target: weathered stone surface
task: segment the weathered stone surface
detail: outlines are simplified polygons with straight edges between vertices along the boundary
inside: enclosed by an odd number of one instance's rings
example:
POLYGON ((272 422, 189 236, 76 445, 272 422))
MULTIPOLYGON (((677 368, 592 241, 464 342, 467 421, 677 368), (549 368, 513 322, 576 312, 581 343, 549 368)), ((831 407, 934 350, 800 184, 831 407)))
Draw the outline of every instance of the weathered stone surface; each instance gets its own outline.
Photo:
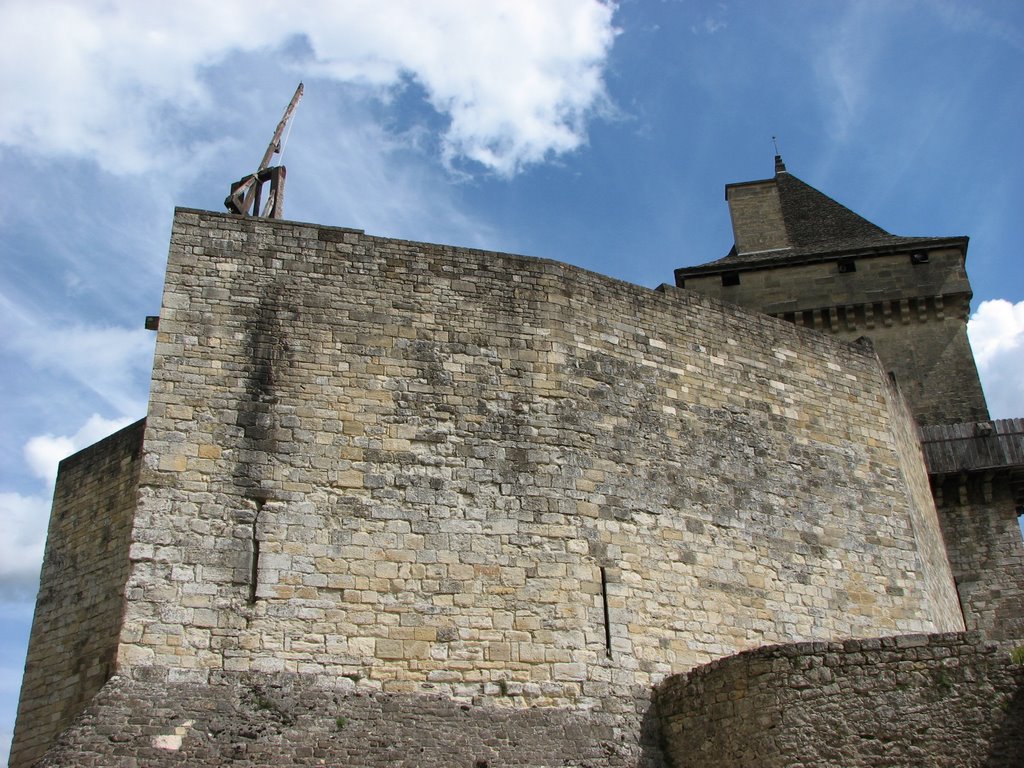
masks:
POLYGON ((984 420, 989 415, 965 329, 972 293, 965 269, 967 237, 904 237, 890 234, 788 173, 778 157, 774 178, 727 185, 726 190, 736 243, 728 256, 707 264, 676 269, 676 284, 851 341, 863 336, 870 337, 886 369, 895 374, 917 420, 924 425, 984 420))
POLYGON ((939 514, 965 615, 968 628, 982 630, 990 639, 1010 644, 1024 642, 1024 542, 1021 537, 1018 519, 1021 508, 1012 494, 1012 485, 1003 474, 987 473, 942 478, 935 486, 940 499, 939 514))
POLYGON ((917 419, 925 425, 988 419, 988 413, 966 331, 971 291, 964 268, 964 254, 956 248, 934 248, 926 264, 912 265, 910 247, 904 252, 863 255, 856 259, 856 272, 839 272, 836 260, 741 272, 738 284, 723 286, 720 275, 687 277, 685 287, 851 341, 863 336, 870 337, 887 371, 893 371, 917 419))

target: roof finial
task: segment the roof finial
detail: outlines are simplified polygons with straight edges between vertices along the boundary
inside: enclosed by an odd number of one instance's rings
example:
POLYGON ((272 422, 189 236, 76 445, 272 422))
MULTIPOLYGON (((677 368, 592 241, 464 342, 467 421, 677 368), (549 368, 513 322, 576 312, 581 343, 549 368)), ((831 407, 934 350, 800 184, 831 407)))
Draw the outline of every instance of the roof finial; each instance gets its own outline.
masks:
POLYGON ((786 172, 786 168, 779 152, 776 136, 772 136, 772 140, 775 151, 775 170, 776 174, 786 172))

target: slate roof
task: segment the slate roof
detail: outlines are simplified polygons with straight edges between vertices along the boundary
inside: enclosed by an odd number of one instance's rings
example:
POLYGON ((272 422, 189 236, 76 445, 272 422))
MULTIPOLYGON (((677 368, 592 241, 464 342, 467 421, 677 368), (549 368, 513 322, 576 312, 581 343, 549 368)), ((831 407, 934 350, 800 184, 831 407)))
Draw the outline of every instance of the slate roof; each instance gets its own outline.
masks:
POLYGON ((776 185, 789 244, 787 248, 749 253, 737 253, 735 245, 725 257, 701 265, 676 269, 677 277, 790 264, 835 260, 854 253, 887 252, 912 248, 916 246, 929 247, 946 244, 962 246, 966 256, 967 237, 909 237, 893 235, 847 208, 787 171, 780 158, 776 158, 777 169, 774 179, 776 185))

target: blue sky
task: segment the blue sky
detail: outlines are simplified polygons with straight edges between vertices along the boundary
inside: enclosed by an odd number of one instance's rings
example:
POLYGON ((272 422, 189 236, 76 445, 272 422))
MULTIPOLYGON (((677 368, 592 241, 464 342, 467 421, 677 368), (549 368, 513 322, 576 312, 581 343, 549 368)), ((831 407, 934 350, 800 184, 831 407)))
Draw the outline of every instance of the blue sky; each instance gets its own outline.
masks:
POLYGON ((295 85, 307 86, 285 145, 288 218, 363 229, 374 234, 551 257, 650 287, 672 280, 672 269, 721 257, 733 243, 722 186, 772 175, 773 135, 791 172, 896 235, 970 235, 968 270, 976 292, 971 332, 994 417, 1024 416, 1024 67, 1024 5, 1013 2, 629 1, 611 5, 591 0, 248 2, 135 3, 128 0, 0 0, 0 26, 6 33, 0 56, 0 302, 2 386, 0 486, 0 753, 9 747, 57 459, 144 415, 154 336, 142 328, 144 316, 158 311, 173 205, 220 210, 230 182, 253 170, 295 85))

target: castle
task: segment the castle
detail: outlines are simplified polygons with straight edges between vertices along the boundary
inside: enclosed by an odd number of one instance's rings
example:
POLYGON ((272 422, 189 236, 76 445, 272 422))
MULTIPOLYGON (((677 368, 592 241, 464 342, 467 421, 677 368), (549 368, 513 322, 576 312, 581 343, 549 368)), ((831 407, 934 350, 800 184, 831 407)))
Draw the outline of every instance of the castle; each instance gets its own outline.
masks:
POLYGON ((266 765, 551 766, 1019 765, 1024 758, 1024 667, 1007 652, 1024 638, 1024 550, 1016 519, 1024 498, 1024 420, 990 421, 965 331, 971 292, 965 270, 967 237, 894 237, 798 179, 777 159, 773 178, 726 186, 736 245, 724 259, 675 271, 675 283, 650 290, 552 261, 367 235, 357 230, 183 209, 175 211, 147 418, 61 462, 10 765, 266 765))

